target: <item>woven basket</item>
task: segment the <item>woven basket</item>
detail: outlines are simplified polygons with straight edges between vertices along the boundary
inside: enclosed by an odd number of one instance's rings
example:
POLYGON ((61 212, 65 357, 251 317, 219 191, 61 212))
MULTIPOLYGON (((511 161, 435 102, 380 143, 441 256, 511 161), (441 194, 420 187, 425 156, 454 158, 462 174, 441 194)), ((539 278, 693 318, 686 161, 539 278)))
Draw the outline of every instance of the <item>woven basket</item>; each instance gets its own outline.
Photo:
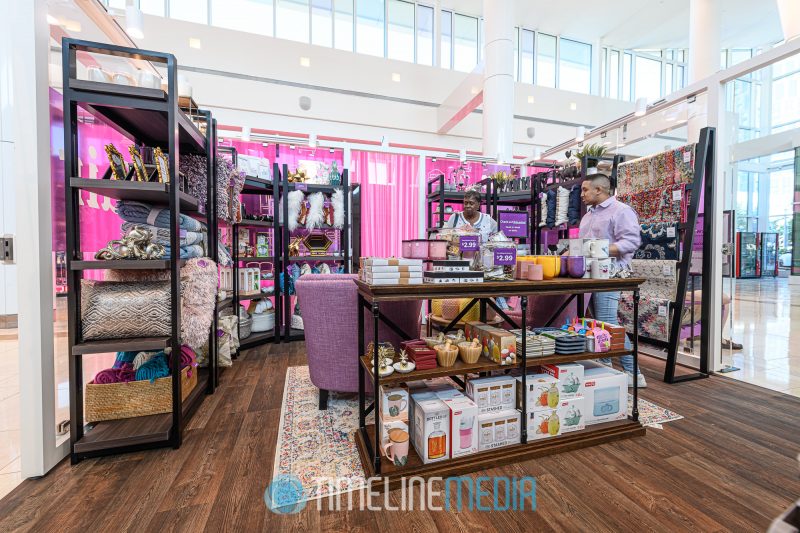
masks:
POLYGON ((471 364, 476 364, 482 352, 482 347, 479 345, 474 347, 472 342, 460 342, 458 346, 459 353, 461 358, 464 363, 471 364))
POLYGON ((440 344, 434 347, 437 354, 437 361, 441 367, 449 367, 454 365, 459 352, 458 347, 451 345, 449 350, 446 349, 446 345, 440 344))
MULTIPOLYGON (((172 412, 172 376, 157 379, 153 382, 147 380, 108 384, 96 384, 90 383, 85 385, 85 400, 84 409, 86 422, 95 422, 145 416, 172 412)), ((181 371, 182 379, 181 387, 182 395, 184 401, 197 384, 197 368, 187 367, 181 371), (187 376, 191 369, 191 377, 187 376)))
POLYGON ((459 313, 462 307, 460 299, 446 299, 441 301, 441 312, 440 316, 444 319, 449 321, 454 319, 459 313))
POLYGON ((239 317, 239 333, 240 339, 244 339, 250 336, 252 332, 252 319, 248 317, 249 318, 245 318, 239 317))

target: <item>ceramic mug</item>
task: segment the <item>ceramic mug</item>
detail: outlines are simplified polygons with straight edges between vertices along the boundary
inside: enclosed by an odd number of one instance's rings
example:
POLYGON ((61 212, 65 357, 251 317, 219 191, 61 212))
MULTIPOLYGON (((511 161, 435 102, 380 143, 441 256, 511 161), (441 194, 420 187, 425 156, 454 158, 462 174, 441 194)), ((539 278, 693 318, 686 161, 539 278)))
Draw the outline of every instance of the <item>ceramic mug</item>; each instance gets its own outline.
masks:
POLYGON ((460 436, 460 449, 466 449, 470 447, 472 443, 472 426, 467 428, 462 428, 459 430, 460 436))
POLYGON ((609 279, 610 273, 611 262, 610 258, 606 258, 602 259, 595 259, 592 261, 591 272, 591 279, 609 279))
POLYGON ((161 79, 153 73, 144 70, 140 70, 137 74, 137 82, 140 87, 150 88, 155 89, 160 89, 161 85, 161 79))
POLYGON ((388 396, 388 404, 389 416, 396 417, 407 408, 407 401, 403 394, 392 394, 388 396))
POLYGON ((567 262, 568 264, 569 276, 573 278, 582 278, 586 272, 586 267, 585 258, 582 256, 569 256, 567 262))
POLYGON ((560 264, 560 258, 557 256, 539 256, 537 259, 537 264, 542 265, 543 279, 552 279, 558 276, 560 264))
POLYGON ((98 82, 104 82, 106 83, 111 82, 111 78, 108 73, 107 73, 99 67, 94 66, 90 66, 87 70, 87 77, 89 81, 98 82))
POLYGON ((609 257, 609 239, 592 239, 586 241, 585 245, 586 253, 584 254, 593 258, 604 259, 609 257))
POLYGON ((112 78, 112 82, 116 84, 130 86, 136 86, 131 76, 126 73, 119 72, 114 74, 112 78))
POLYGON ((383 445, 384 452, 389 460, 390 460, 397 466, 403 466, 407 463, 409 450, 409 433, 399 428, 395 428, 388 431, 389 441, 383 445))
POLYGON ((581 255, 585 255, 584 246, 584 239, 578 238, 571 238, 567 241, 569 241, 569 255, 574 255, 578 256, 581 255))

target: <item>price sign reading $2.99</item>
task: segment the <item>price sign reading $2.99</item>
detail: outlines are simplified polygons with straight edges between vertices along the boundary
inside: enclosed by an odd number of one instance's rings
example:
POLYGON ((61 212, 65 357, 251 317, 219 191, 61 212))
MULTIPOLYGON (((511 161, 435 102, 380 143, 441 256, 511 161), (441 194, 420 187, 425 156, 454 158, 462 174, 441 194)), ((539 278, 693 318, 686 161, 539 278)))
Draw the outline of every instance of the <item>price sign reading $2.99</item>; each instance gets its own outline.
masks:
POLYGON ((494 250, 494 255, 493 262, 495 266, 512 266, 516 264, 516 248, 499 248, 494 250))
POLYGON ((469 235, 465 235, 460 237, 459 241, 460 251, 463 252, 473 252, 479 250, 479 238, 476 234, 475 236, 469 235))

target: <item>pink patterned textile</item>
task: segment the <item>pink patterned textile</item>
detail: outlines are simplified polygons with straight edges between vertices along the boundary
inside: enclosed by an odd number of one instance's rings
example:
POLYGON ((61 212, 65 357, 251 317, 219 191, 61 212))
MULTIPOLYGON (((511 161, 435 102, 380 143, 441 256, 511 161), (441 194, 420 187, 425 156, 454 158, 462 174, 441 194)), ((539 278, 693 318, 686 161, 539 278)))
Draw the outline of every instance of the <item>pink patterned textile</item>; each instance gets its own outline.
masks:
MULTIPOLYGON (((358 392, 358 327, 356 274, 309 274, 300 277, 295 284, 304 321, 305 339, 311 380, 319 389, 343 392, 358 392)), ((405 301, 380 304, 380 310, 400 328, 414 338, 418 336, 421 301, 405 301)), ((394 347, 398 349, 401 338, 382 322, 379 326, 379 341, 390 341, 394 347)), ((373 338, 372 312, 365 310, 365 348, 373 338)), ((367 392, 372 390, 371 381, 367 380, 367 392)))

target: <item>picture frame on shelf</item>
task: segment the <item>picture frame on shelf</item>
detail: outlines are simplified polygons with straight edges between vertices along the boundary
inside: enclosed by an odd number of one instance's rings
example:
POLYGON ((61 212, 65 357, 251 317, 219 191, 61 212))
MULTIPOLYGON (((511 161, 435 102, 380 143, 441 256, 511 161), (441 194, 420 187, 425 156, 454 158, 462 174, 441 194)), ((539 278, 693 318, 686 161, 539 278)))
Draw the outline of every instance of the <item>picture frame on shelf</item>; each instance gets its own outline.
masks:
POLYGON ((118 180, 125 181, 128 173, 128 171, 122 155, 112 143, 110 143, 104 146, 110 165, 109 171, 105 175, 113 180, 118 180))
POLYGON ((131 157, 131 166, 134 172, 132 176, 136 181, 145 182, 149 181, 149 177, 141 154, 135 145, 130 145, 129 150, 131 157))
POLYGON ((308 250, 311 256, 322 256, 327 255, 329 249, 334 242, 324 233, 311 233, 306 236, 303 243, 308 250))
POLYGON ((167 155, 163 153, 160 147, 156 147, 154 151, 154 156, 158 178, 158 183, 164 183, 168 184, 170 182, 169 173, 169 163, 167 155))
POLYGON ((250 242, 250 233, 248 229, 240 227, 238 230, 238 249, 237 253, 238 257, 247 257, 248 249, 251 249, 250 242))

